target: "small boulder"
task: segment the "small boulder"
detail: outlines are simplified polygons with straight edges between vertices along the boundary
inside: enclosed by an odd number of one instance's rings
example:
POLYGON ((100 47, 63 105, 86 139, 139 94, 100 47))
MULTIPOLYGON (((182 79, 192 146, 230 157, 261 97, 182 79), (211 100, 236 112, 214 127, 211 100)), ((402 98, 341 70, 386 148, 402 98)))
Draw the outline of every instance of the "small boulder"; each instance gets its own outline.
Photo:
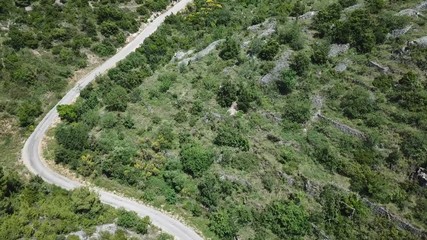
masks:
POLYGON ((329 54, 328 52, 328 57, 335 57, 346 52, 350 49, 350 44, 332 44, 330 47, 329 54))

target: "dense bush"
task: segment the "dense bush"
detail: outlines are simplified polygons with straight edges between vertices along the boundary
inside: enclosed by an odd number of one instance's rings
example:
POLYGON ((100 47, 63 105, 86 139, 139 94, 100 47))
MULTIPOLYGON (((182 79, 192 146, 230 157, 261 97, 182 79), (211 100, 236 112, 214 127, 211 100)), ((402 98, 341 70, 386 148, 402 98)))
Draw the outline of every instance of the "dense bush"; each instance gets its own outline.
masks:
POLYGON ((199 145, 195 145, 191 146, 188 146, 183 149, 180 154, 180 158, 183 166, 183 170, 194 177, 198 177, 202 175, 210 166, 213 162, 213 158, 214 156, 212 152, 208 149, 203 148, 199 145))
POLYGON ((221 49, 219 53, 219 55, 223 60, 227 60, 234 59, 238 56, 240 51, 240 47, 236 40, 232 38, 227 38, 221 49))
POLYGON ((310 58, 303 52, 298 52, 293 56, 292 61, 290 65, 290 67, 297 75, 302 76, 306 73, 309 68, 310 62, 310 58))
POLYGON ((374 100, 367 91, 359 87, 349 92, 342 98, 340 106, 345 116, 352 118, 362 118, 366 116, 366 114, 373 112, 376 108, 376 104, 374 100))
POLYGON ((291 97, 285 106, 283 115, 284 121, 288 121, 299 124, 304 123, 310 118, 310 107, 311 109, 310 102, 306 99, 291 97))
POLYGON ((148 227, 150 223, 150 219, 147 217, 141 218, 134 212, 130 212, 123 210, 119 210, 119 212, 117 220, 117 225, 126 228, 134 230, 138 233, 141 234, 146 234, 148 230, 148 227))
POLYGON ((263 46, 258 54, 258 57, 263 60, 270 61, 274 59, 277 54, 279 50, 279 45, 276 40, 271 40, 264 44, 263 46))
POLYGON ((266 226, 268 228, 279 236, 284 239, 289 238, 293 238, 299 236, 303 236, 308 233, 309 225, 308 216, 302 206, 298 205, 293 202, 283 201, 274 201, 267 206, 262 215, 263 222, 266 226))
POLYGON ((22 102, 17 111, 17 115, 19 119, 20 125, 24 127, 33 124, 35 119, 42 113, 42 104, 39 100, 35 99, 37 100, 30 100, 22 102))
POLYGON ((226 146, 238 148, 242 150, 243 151, 248 151, 249 149, 249 142, 247 138, 245 138, 239 130, 233 127, 229 126, 222 126, 217 130, 217 134, 214 140, 214 143, 219 146, 226 146))
POLYGON ((127 107, 127 90, 120 86, 114 86, 106 95, 104 101, 105 104, 107 109, 111 111, 125 111, 127 107))

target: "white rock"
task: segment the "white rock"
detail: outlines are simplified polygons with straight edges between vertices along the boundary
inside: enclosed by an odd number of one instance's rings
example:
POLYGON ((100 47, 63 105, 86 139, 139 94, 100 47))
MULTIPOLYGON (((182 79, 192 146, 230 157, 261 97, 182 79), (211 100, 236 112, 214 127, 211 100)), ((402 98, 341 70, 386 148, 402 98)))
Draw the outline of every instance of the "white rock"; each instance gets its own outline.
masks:
POLYGON ((346 52, 350 49, 350 44, 332 44, 330 47, 329 54, 328 52, 328 57, 335 57, 346 52))

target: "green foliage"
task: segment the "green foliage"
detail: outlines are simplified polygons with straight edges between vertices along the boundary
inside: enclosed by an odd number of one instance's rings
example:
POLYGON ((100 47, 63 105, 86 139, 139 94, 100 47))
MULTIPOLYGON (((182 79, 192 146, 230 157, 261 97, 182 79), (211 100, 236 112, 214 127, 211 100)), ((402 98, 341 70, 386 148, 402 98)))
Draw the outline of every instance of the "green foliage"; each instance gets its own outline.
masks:
POLYGON ((232 38, 227 38, 221 49, 219 53, 219 56, 224 60, 236 59, 239 54, 240 50, 240 47, 236 40, 232 38))
POLYGON ((285 106, 283 115, 284 121, 288 121, 299 124, 304 123, 310 118, 310 102, 306 99, 291 97, 285 106))
POLYGON ((325 166, 326 166, 326 168, 332 171, 336 171, 336 170, 341 168, 341 164, 339 160, 339 157, 332 151, 330 147, 323 147, 319 149, 316 149, 315 156, 317 161, 318 161, 325 166))
POLYGON ((296 78, 297 77, 295 72, 291 70, 286 70, 282 72, 281 76, 282 78, 278 81, 277 82, 277 86, 280 93, 284 95, 291 93, 295 88, 297 83, 296 78))
POLYGON ((293 4, 290 14, 290 16, 297 17, 305 13, 305 4, 301 1, 299 0, 293 4))
POLYGON ((209 174, 204 175, 197 187, 198 187, 199 193, 198 200, 205 206, 211 208, 216 207, 220 199, 221 195, 221 186, 216 176, 213 175, 208 173, 209 174))
POLYGON ((246 171, 253 171, 257 170, 258 166, 259 166, 260 160, 256 155, 256 154, 249 152, 241 152, 237 154, 232 154, 232 152, 227 152, 223 154, 222 160, 224 164, 236 169, 246 171))
POLYGON ((183 170, 194 177, 198 177, 202 175, 210 166, 213 162, 213 157, 214 157, 213 153, 209 150, 204 148, 199 145, 191 145, 193 146, 188 146, 182 149, 180 155, 181 163, 182 161, 183 170))
POLYGON ((102 57, 110 56, 116 53, 116 49, 113 45, 106 43, 100 43, 96 44, 90 49, 99 56, 102 57))
POLYGON ((211 224, 209 225, 210 229, 214 232, 222 239, 235 239, 238 229, 236 225, 235 227, 235 223, 231 216, 227 211, 222 210, 215 212, 211 217, 211 224))
POLYGON ((34 32, 29 30, 21 30, 16 27, 14 27, 10 29, 9 33, 9 37, 10 39, 6 41, 6 44, 17 50, 21 49, 26 47, 34 49, 38 47, 38 42, 36 36, 34 32))
POLYGON ((292 26, 287 26, 283 28, 279 28, 279 39, 280 43, 284 44, 288 44, 293 50, 298 50, 296 51, 303 49, 305 44, 305 40, 303 35, 301 26, 296 22, 291 25, 292 26))
POLYGON ((273 40, 269 40, 266 44, 264 44, 258 55, 259 58, 266 61, 270 61, 274 59, 278 52, 280 47, 277 41, 273 40))
POLYGON ((392 76, 383 74, 377 77, 373 80, 372 85, 377 88, 381 91, 385 93, 387 93, 393 86, 394 82, 392 76))
POLYGON ((341 5, 337 3, 329 4, 326 8, 319 11, 314 18, 313 21, 314 28, 318 31, 321 37, 328 35, 330 32, 330 26, 331 26, 337 23, 340 18, 342 9, 341 5))
POLYGON ((236 128, 231 126, 223 125, 217 130, 217 134, 214 140, 214 144, 218 145, 219 146, 226 146, 238 148, 242 150, 243 151, 248 151, 250 147, 249 148, 249 143, 248 139, 244 137, 240 131, 236 128))
MULTIPOLYGON (((139 49, 94 83, 91 89, 82 93, 82 101, 77 103, 78 122, 88 126, 89 139, 84 149, 66 148, 62 143, 56 150, 57 162, 63 162, 84 176, 105 178, 141 192, 144 200, 167 209, 177 208, 182 214, 195 217, 203 229, 209 229, 210 238, 229 239, 237 238, 270 239, 285 239, 316 238, 322 232, 332 239, 411 239, 410 233, 398 229, 384 217, 377 216, 355 195, 337 188, 326 190, 322 183, 344 180, 350 182, 350 189, 373 202, 388 204, 396 215, 406 213, 406 217, 424 221, 422 216, 412 213, 416 209, 423 212, 422 192, 415 181, 400 182, 403 172, 411 172, 410 167, 424 165, 426 153, 423 132, 426 121, 424 100, 425 76, 419 75, 396 76, 406 67, 420 73, 423 57, 410 59, 405 55, 393 54, 393 58, 385 58, 388 52, 401 47, 402 39, 416 37, 412 31, 400 39, 385 39, 386 34, 407 24, 395 13, 401 6, 394 1, 388 9, 377 14, 364 8, 342 12, 343 7, 352 5, 355 1, 345 0, 326 7, 320 2, 255 1, 246 0, 236 4, 231 1, 196 1, 186 11, 167 18, 165 22, 139 49), (184 67, 171 59, 176 52, 202 49, 214 40, 225 38, 226 42, 220 46, 219 55, 225 62, 212 55, 201 58, 184 67), (274 47, 274 40, 296 50, 290 69, 277 76, 276 85, 260 83, 259 79, 281 65, 274 61, 283 46, 274 47), (313 115, 319 107, 316 95, 322 96, 322 112, 333 120, 347 124, 365 133, 368 139, 364 141, 342 132, 336 126, 313 115), (332 60, 327 57, 330 43, 350 43, 357 51, 332 60), (310 10, 320 11, 309 30, 310 19, 287 24, 289 13, 300 15, 305 7, 302 3, 310 5, 310 10), (256 37, 266 26, 260 25, 258 30, 246 29, 250 25, 264 22, 267 18, 276 21, 278 32, 270 37, 256 37), (395 69, 386 75, 379 75, 377 71, 366 72, 365 60, 373 58, 395 69), (123 98, 132 103, 120 113, 106 112, 102 105, 113 111, 109 106, 123 98), (336 73, 332 66, 348 58, 354 66, 343 73, 336 73), (240 42, 248 42, 248 57, 240 57, 240 42), (239 113, 229 117, 226 111, 236 101, 239 113), (118 86, 122 88, 111 100, 107 105, 108 94, 118 86), (346 81, 360 75, 360 80, 346 81), (373 50, 372 56, 364 53, 373 50), (218 155, 218 164, 213 163, 218 155)), ((124 38, 119 33, 106 40, 99 33, 102 22, 114 22, 122 33, 125 15, 110 4, 102 4, 106 8, 99 12, 91 45, 86 48, 84 41, 54 48, 58 58, 63 47, 66 61, 75 62, 74 54, 79 45, 87 49, 100 42, 116 47, 124 38)), ((35 77, 45 69, 30 65, 15 69, 21 85, 36 86, 41 80, 35 77)), ((55 33, 58 39, 67 39, 73 36, 62 28, 55 33)), ((142 12, 146 18, 148 8, 144 1, 138 1, 142 12)), ((5 55, 5 65, 11 64, 13 57, 5 55)), ((2 100, 0 109, 13 108, 2 100)), ((424 27, 414 21, 420 31, 424 27)))
POLYGON ((70 124, 60 124, 56 129, 55 133, 55 137, 57 140, 59 144, 68 149, 73 150, 84 150, 85 148, 88 144, 88 128, 81 123, 74 123, 70 124))
POLYGON ((402 77, 394 87, 394 92, 390 94, 390 100, 399 104, 403 108, 407 109, 411 111, 422 111, 426 108, 427 104, 427 92, 418 75, 412 72, 408 72, 402 76, 402 77))
POLYGON ((113 221, 115 213, 112 209, 102 206, 96 195, 84 189, 79 189, 69 192, 47 184, 39 177, 35 177, 25 182, 20 179, 17 174, 11 172, 4 174, 3 170, 0 170, 0 239, 36 238, 49 239, 63 238, 65 234, 83 229, 85 229, 113 221))
POLYGON ((368 10, 372 13, 377 13, 383 9, 386 5, 386 1, 384 0, 365 0, 365 3, 368 10))
POLYGON ((75 105, 58 105, 57 108, 58 113, 61 120, 64 120, 70 122, 74 122, 78 119, 78 115, 77 110, 75 105))
POLYGON ((312 63, 321 65, 326 63, 328 59, 329 48, 329 44, 326 42, 316 42, 312 47, 312 52, 311 59, 312 63))
POLYGON ((123 87, 119 86, 115 86, 111 88, 111 90, 106 95, 104 99, 104 103, 105 103, 107 109, 111 111, 125 111, 127 107, 127 100, 128 102, 127 91, 123 87))
POLYGON ((95 193, 91 192, 87 189, 83 188, 80 188, 72 192, 71 196, 71 200, 72 208, 75 213, 81 214, 85 214, 89 217, 93 217, 100 213, 103 209, 103 207, 100 201, 95 193))
POLYGON ((158 81, 162 82, 161 83, 159 90, 159 91, 163 93, 167 92, 172 85, 176 80, 177 79, 177 75, 174 73, 168 73, 166 74, 161 75, 158 77, 158 81))
POLYGON ((216 99, 218 103, 221 107, 230 107, 233 102, 237 100, 238 90, 238 86, 233 82, 229 80, 228 81, 224 81, 221 85, 221 86, 217 93, 217 97, 216 99))
POLYGON ((354 5, 357 4, 357 0, 338 0, 338 3, 344 8, 346 8, 354 5))
POLYGON ((357 87, 349 92, 345 95, 343 97, 341 101, 340 107, 342 108, 344 115, 350 118, 363 118, 367 114, 373 112, 376 108, 376 104, 374 100, 367 91, 359 87, 357 87))
POLYGON ((20 125, 24 127, 28 126, 34 123, 34 121, 41 113, 42 115, 42 105, 40 101, 36 99, 37 100, 28 100, 21 103, 17 111, 17 115, 19 119, 20 125))
POLYGON ((302 207, 291 201, 276 200, 269 204, 262 215, 263 221, 266 227, 283 239, 292 238, 299 236, 303 236, 307 234, 309 228, 308 215, 302 207))
POLYGON ((292 61, 291 62, 290 67, 298 76, 302 76, 305 75, 309 68, 310 62, 310 58, 303 52, 298 52, 292 57, 292 61))
POLYGON ((251 103, 258 100, 258 94, 256 90, 254 85, 238 85, 231 81, 227 80, 222 83, 220 88, 217 93, 216 100, 221 107, 231 107, 232 103, 236 101, 238 108, 244 112, 247 112, 251 107, 251 103))
POLYGON ((135 212, 130 212, 123 210, 119 210, 119 212, 117 220, 117 225, 126 228, 134 230, 138 233, 142 234, 146 234, 148 230, 148 227, 150 223, 150 221, 149 217, 140 218, 135 212))

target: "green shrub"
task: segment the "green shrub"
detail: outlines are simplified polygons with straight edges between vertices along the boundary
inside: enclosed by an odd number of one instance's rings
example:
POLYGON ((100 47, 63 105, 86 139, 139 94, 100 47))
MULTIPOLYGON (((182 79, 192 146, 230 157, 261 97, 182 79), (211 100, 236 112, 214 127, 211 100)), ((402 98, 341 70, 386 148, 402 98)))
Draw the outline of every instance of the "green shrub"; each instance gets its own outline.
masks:
POLYGON ((289 101, 287 101, 284 109, 283 118, 285 122, 288 121, 292 123, 296 123, 301 124, 306 122, 310 117, 310 102, 306 99, 304 98, 294 97, 289 99, 289 101))
POLYGON ((146 234, 148 230, 148 227, 150 223, 150 221, 149 217, 140 218, 135 212, 130 212, 123 210, 119 210, 119 214, 117 220, 117 225, 126 228, 134 230, 141 234, 146 234))
POLYGON ((221 85, 220 89, 218 90, 216 100, 221 107, 230 107, 233 102, 237 100, 238 92, 238 86, 233 82, 229 80, 228 81, 224 81, 221 85))
POLYGON ((111 111, 122 111, 120 112, 126 111, 128 98, 126 89, 120 86, 113 86, 109 92, 106 95, 104 99, 104 103, 105 103, 107 109, 111 111))
POLYGON ((303 35, 302 33, 302 29, 298 23, 294 23, 290 26, 286 26, 283 28, 279 28, 279 40, 281 44, 287 44, 294 50, 299 50, 303 49, 305 44, 305 40, 303 35))
POLYGON ((309 68, 310 64, 310 59, 306 54, 302 52, 298 52, 293 56, 291 61, 290 68, 294 71, 295 71, 298 76, 301 76, 305 75, 309 68))
POLYGON ((58 105, 57 108, 58 113, 61 120, 65 120, 69 122, 73 122, 77 120, 78 118, 78 114, 75 105, 58 105))
POLYGON ((372 83, 372 85, 380 90, 380 91, 385 93, 389 91, 393 86, 394 82, 392 76, 383 74, 381 76, 375 77, 372 83))
POLYGON ((284 70, 281 75, 281 79, 276 82, 279 92, 284 95, 287 94, 291 93, 295 88, 297 83, 296 78, 297 77, 295 72, 292 70, 284 70))
POLYGON ((277 54, 279 50, 279 44, 274 40, 270 40, 264 45, 258 54, 258 57, 263 60, 270 61, 274 59, 277 54))
POLYGON ((338 0, 338 3, 344 8, 346 8, 354 5, 357 4, 357 0, 338 0))
POLYGON ((30 125, 34 123, 34 121, 42 112, 42 105, 40 101, 41 100, 36 99, 34 100, 27 100, 21 103, 17 111, 17 115, 21 126, 25 127, 30 125))
POLYGON ((220 210, 212 214, 210 218, 210 223, 209 227, 212 231, 216 233, 216 235, 225 240, 231 240, 235 239, 237 235, 238 229, 234 220, 231 214, 224 210, 220 210))
POLYGON ((227 38, 221 49, 219 53, 219 56, 224 60, 236 59, 239 54, 240 50, 240 47, 236 40, 232 38, 227 38))
POLYGON ((352 118, 363 118, 367 114, 373 112, 376 108, 376 104, 374 100, 367 91, 359 87, 357 87, 350 91, 342 97, 341 101, 340 106, 345 116, 352 118))
POLYGON ((199 145, 190 145, 192 146, 187 146, 182 149, 180 155, 181 163, 182 161, 183 170, 194 177, 198 177, 202 175, 210 166, 213 162, 213 158, 214 156, 212 152, 208 149, 203 148, 199 145))
POLYGON ((243 136, 237 128, 233 127, 226 126, 222 126, 217 130, 217 134, 214 140, 214 144, 215 144, 219 146, 226 146, 238 148, 242 150, 243 151, 248 151, 249 149, 249 143, 248 139, 243 136))
POLYGON ((310 227, 308 219, 308 215, 305 211, 302 206, 298 205, 293 202, 290 202, 282 200, 276 200, 269 204, 265 210, 262 216, 263 221, 266 227, 267 227, 276 234, 282 239, 288 239, 306 235, 310 227))
POLYGON ((312 52, 311 59, 312 63, 321 65, 326 63, 328 59, 329 48, 329 43, 325 42, 316 42, 312 47, 312 52))

